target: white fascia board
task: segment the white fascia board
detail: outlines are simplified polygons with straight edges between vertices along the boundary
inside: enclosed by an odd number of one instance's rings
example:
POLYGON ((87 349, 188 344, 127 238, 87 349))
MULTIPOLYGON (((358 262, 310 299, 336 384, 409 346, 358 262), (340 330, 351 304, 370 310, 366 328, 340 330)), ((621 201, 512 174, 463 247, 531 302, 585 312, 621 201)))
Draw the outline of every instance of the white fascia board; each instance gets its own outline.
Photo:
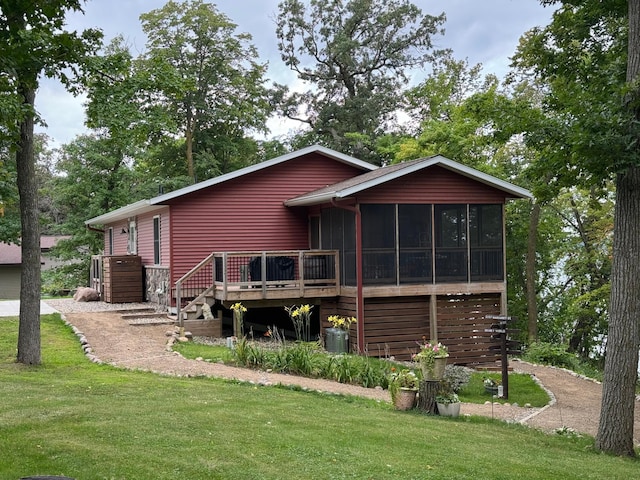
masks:
POLYGON ((126 219, 134 216, 153 212, 165 208, 162 206, 155 206, 150 204, 150 200, 141 200, 139 201, 85 221, 85 225, 102 225, 111 223, 126 219))

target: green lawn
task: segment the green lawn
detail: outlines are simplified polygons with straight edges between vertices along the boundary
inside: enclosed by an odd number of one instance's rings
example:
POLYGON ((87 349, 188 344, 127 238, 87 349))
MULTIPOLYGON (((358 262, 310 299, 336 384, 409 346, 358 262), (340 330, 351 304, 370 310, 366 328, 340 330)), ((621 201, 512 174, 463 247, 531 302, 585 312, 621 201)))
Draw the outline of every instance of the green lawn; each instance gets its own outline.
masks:
POLYGON ((607 456, 593 452, 592 439, 547 435, 521 426, 505 424, 482 418, 448 419, 395 411, 388 405, 365 400, 199 378, 174 378, 145 373, 123 371, 87 362, 72 331, 54 315, 43 317, 43 366, 29 368, 16 364, 17 320, 0 318, 0 479, 13 480, 29 475, 64 475, 79 479, 306 479, 462 479, 635 478, 640 467, 638 461, 607 456))

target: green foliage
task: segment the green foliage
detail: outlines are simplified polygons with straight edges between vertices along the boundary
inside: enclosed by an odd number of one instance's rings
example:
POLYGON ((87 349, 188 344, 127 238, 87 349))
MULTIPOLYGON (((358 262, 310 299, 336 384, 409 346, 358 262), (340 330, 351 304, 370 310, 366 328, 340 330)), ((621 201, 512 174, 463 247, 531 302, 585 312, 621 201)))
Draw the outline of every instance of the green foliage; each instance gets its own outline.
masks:
POLYGON ((445 369, 443 380, 454 393, 457 393, 469 383, 472 374, 472 370, 466 367, 458 365, 452 365, 448 364, 445 369))
POLYGON ((87 285, 87 273, 89 270, 90 257, 85 255, 82 262, 68 264, 56 267, 42 272, 42 290, 43 294, 53 296, 63 296, 67 295, 73 290, 79 286, 83 286, 87 285))
POLYGON ((541 342, 536 342, 528 346, 524 359, 530 362, 539 364, 552 365, 571 369, 575 369, 578 363, 578 360, 575 354, 568 352, 566 345, 541 342))
POLYGON ((299 79, 308 84, 307 90, 300 93, 290 91, 287 87, 280 85, 274 96, 274 101, 286 117, 304 122, 311 130, 301 136, 306 143, 321 143, 364 160, 378 160, 375 151, 376 139, 390 127, 394 112, 401 106, 403 90, 408 82, 408 70, 413 67, 422 66, 440 53, 433 51, 432 37, 437 34, 444 20, 444 14, 437 17, 422 14, 421 10, 407 0, 368 1, 358 0, 339 2, 324 0, 305 3, 299 0, 285 0, 280 3, 276 29, 279 50, 284 63, 298 75, 299 79))
POLYGON ((547 394, 529 375, 509 373, 509 398, 506 400, 498 398, 493 398, 491 394, 486 391, 484 385, 484 380, 488 378, 492 379, 497 382, 501 380, 501 374, 495 373, 488 373, 474 372, 469 382, 459 393, 460 400, 463 402, 476 403, 483 403, 487 401, 493 401, 515 403, 522 406, 528 403, 534 407, 542 407, 548 404, 550 399, 547 394))
POLYGON ((151 80, 142 103, 143 109, 162 112, 173 123, 165 125, 171 133, 182 135, 185 141, 187 174, 192 177, 208 178, 207 170, 226 171, 217 166, 241 155, 248 143, 244 137, 251 131, 266 132, 265 122, 271 110, 263 84, 266 65, 257 62, 257 50, 250 43, 250 34, 235 34, 235 25, 213 5, 200 0, 191 0, 187 2, 168 1, 162 8, 141 15, 142 27, 148 38, 146 53, 138 60, 137 67, 142 75, 151 80), (197 156, 199 170, 195 170, 197 156))
POLYGON ((303 392, 295 388, 273 388, 211 379, 163 376, 93 364, 85 359, 75 336, 57 317, 45 316, 43 320, 43 364, 37 368, 15 364, 15 346, 18 319, 2 319, 0 333, 0 423, 2 427, 0 477, 10 479, 50 472, 75 478, 126 478, 164 480, 179 478, 271 479, 290 478, 434 478, 514 478, 534 480, 553 478, 634 478, 637 473, 637 461, 593 453, 591 437, 550 435, 533 429, 477 417, 448 421, 431 416, 393 412, 391 405, 349 397, 303 392), (496 451, 504 452, 496 476, 496 451), (492 448, 478 448, 490 439, 492 448), (176 455, 176 445, 180 445, 180 455, 176 455))

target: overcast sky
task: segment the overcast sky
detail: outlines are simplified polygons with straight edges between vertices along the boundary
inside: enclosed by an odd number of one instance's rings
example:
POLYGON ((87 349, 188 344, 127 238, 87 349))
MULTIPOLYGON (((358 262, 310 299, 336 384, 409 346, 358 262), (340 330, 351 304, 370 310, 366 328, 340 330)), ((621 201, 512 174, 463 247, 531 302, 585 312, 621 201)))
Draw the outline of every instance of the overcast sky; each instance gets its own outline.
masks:
MULTIPOLYGON (((501 77, 508 71, 509 59, 514 54, 520 35, 535 26, 544 26, 549 23, 552 13, 552 9, 542 7, 539 0, 412 0, 426 13, 435 15, 446 12, 445 35, 434 38, 437 47, 451 48, 456 59, 468 58, 470 64, 483 63, 485 73, 494 73, 501 77)), ((279 56, 275 34, 275 18, 279 0, 217 0, 216 7, 238 25, 237 33, 246 32, 251 34, 261 60, 269 63, 269 78, 278 82, 291 84, 295 79, 295 75, 283 66, 279 56)), ((75 14, 68 17, 68 28, 80 30, 91 27, 101 29, 105 36, 105 43, 118 34, 122 34, 130 45, 139 51, 144 50, 145 38, 140 27, 139 14, 164 6, 165 0, 87 0, 84 15, 75 14)), ((75 136, 86 132, 84 125, 83 98, 73 98, 58 82, 43 79, 37 95, 36 107, 47 123, 47 128, 38 127, 38 131, 45 131, 57 145, 70 142, 75 136)), ((274 134, 285 133, 286 124, 273 120, 270 125, 274 134)))

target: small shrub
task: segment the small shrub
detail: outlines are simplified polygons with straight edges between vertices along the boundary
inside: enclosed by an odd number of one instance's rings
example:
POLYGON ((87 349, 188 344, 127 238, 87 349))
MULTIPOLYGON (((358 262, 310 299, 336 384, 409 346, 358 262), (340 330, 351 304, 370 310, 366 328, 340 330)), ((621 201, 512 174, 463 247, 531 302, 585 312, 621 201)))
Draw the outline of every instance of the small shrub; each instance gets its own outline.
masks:
POLYGON ((578 358, 573 354, 567 351, 566 345, 548 343, 544 342, 535 342, 528 347, 525 354, 524 359, 532 363, 552 365, 572 369, 576 368, 578 364, 578 358))
POLYGON ((469 383, 472 374, 472 370, 464 366, 452 365, 447 365, 445 369, 443 380, 454 393, 458 393, 465 386, 469 383))

